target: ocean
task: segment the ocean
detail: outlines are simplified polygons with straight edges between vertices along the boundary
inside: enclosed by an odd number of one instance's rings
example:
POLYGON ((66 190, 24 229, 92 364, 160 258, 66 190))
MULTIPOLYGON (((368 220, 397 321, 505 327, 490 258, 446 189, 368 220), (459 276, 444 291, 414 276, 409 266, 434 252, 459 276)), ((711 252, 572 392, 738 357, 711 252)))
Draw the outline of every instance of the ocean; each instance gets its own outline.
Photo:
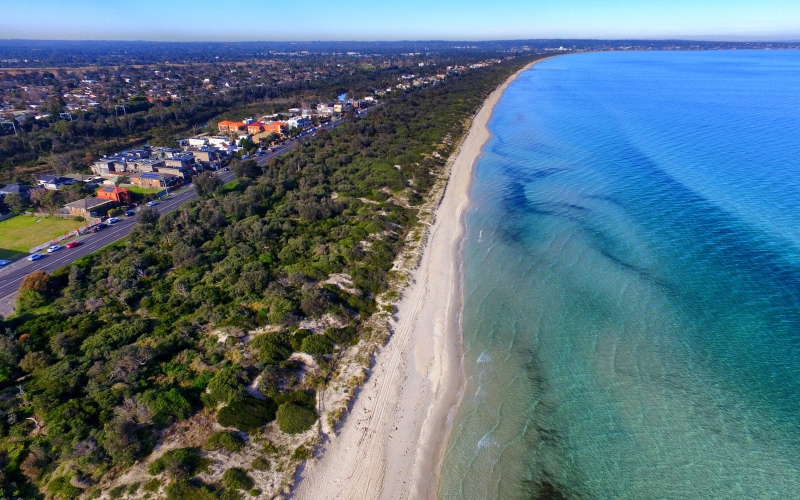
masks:
POLYGON ((476 165, 464 249, 464 397, 455 414, 441 474, 440 499, 575 499, 800 498, 800 51, 711 51, 707 52, 614 52, 565 55, 541 62, 514 80, 498 103, 488 125, 492 135, 476 165))

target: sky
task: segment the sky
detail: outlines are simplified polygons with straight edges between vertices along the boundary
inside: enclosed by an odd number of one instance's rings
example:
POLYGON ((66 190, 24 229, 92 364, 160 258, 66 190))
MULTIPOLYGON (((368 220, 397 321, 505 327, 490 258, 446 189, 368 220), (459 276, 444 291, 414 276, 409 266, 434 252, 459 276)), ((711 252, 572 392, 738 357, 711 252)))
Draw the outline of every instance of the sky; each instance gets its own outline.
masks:
POLYGON ((800 40, 800 0, 428 0, 347 0, 301 0, 225 2, 206 0, 24 0, 7 4, 0 16, 0 39, 147 40, 174 41, 435 40, 481 40, 547 38, 648 38, 653 39, 676 38, 730 40, 800 40))

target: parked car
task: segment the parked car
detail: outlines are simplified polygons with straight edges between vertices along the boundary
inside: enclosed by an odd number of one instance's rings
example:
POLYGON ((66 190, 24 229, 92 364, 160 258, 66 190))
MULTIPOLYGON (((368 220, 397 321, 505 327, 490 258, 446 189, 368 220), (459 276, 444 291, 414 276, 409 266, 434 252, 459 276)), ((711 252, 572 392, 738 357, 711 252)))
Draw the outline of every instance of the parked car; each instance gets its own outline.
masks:
POLYGON ((134 216, 135 215, 135 211, 132 209, 130 209, 125 211, 125 215, 128 217, 134 216))
POLYGON ((118 217, 112 217, 107 220, 107 221, 109 224, 113 224, 119 222, 120 219, 116 218, 118 217))
POLYGON ((7 265, 11 264, 11 261, 0 259, 0 267, 3 267, 7 265))
POLYGON ((154 200, 152 200, 148 202, 147 205, 152 207, 158 204, 158 202, 154 200))
POLYGON ((83 243, 79 241, 74 241, 67 243, 65 246, 65 248, 69 249, 74 248, 81 245, 83 243))
POLYGON ((35 261, 40 259, 44 256, 41 254, 36 253, 29 255, 27 259, 30 261, 35 261))
POLYGON ((63 247, 60 245, 51 245, 47 250, 48 253, 52 253, 62 249, 63 247))

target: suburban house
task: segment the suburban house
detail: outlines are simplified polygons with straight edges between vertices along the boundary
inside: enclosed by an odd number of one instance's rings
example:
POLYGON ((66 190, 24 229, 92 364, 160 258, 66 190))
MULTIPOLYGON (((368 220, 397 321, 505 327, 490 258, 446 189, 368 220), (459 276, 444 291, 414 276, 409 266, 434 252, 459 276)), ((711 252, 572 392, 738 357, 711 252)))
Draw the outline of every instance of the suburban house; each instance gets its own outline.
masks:
POLYGON ((202 166, 204 170, 217 170, 220 166, 220 156, 219 149, 215 147, 204 146, 200 148, 191 148, 186 151, 190 153, 194 156, 196 163, 202 166))
POLYGON ((97 183, 101 182, 103 179, 95 175, 91 175, 76 173, 72 173, 64 175, 65 178, 73 179, 74 181, 88 184, 97 183))
POLYGON ((225 120, 219 122, 217 126, 219 131, 222 133, 225 132, 237 132, 246 128, 246 124, 243 122, 237 122, 225 120))
POLYGON ((62 187, 67 185, 71 185, 76 182, 72 179, 59 176, 48 175, 44 175, 36 178, 37 184, 42 187, 46 189, 55 191, 62 187))
POLYGON ((287 120, 288 128, 291 129, 293 128, 302 129, 311 125, 312 124, 311 120, 306 117, 293 117, 287 120))
POLYGON ((96 196, 98 198, 113 201, 119 204, 130 205, 132 202, 131 192, 127 189, 114 186, 115 187, 110 186, 102 188, 97 191, 96 196))
POLYGON ((143 188, 156 189, 167 187, 179 186, 183 184, 183 177, 168 173, 156 172, 144 172, 140 173, 134 173, 129 176, 132 185, 143 188))
POLYGON ((89 197, 64 205, 64 208, 68 211, 70 215, 86 217, 99 216, 102 211, 109 209, 114 202, 110 200, 96 197, 89 197))
POLYGON ((334 104, 330 103, 321 103, 317 105, 317 113, 320 115, 333 115, 334 111, 334 104))
POLYGON ((258 134, 264 130, 264 123, 259 121, 260 122, 254 122, 250 124, 247 125, 247 132, 252 135, 258 134))
POLYGON ((194 137, 188 139, 188 143, 189 147, 201 147, 206 145, 207 143, 207 138, 203 137, 194 137))
POLYGON ((28 197, 29 187, 25 185, 17 184, 9 184, 0 189, 0 199, 9 194, 18 194, 26 199, 28 197))
POLYGON ((338 103, 334 104, 334 112, 337 113, 342 113, 353 110, 353 106, 351 103, 347 102, 340 102, 342 103, 338 103))

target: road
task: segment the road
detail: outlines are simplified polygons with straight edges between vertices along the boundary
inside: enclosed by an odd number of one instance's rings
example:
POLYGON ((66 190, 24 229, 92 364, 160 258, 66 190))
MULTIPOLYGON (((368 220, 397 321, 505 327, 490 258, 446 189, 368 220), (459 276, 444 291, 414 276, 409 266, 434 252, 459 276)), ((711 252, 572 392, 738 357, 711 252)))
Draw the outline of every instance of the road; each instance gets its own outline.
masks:
MULTIPOLYGON (((7 317, 13 313, 14 303, 20 283, 24 277, 37 270, 43 270, 49 273, 74 262, 81 257, 96 251, 127 236, 135 223, 135 217, 127 217, 97 233, 88 233, 79 237, 80 246, 70 249, 65 248, 50 254, 42 254, 43 258, 36 261, 21 259, 0 269, 0 316, 7 317)), ((190 186, 171 195, 155 206, 159 213, 165 213, 174 210, 185 202, 197 197, 194 186, 190 186)), ((270 159, 288 152, 292 143, 298 140, 302 141, 312 137, 315 131, 287 141, 284 145, 276 147, 273 152, 253 157, 259 166, 263 166, 270 159)), ((234 179, 234 172, 221 170, 216 173, 225 184, 234 179)), ((316 128, 329 130, 339 125, 342 121, 335 121, 316 128)))

